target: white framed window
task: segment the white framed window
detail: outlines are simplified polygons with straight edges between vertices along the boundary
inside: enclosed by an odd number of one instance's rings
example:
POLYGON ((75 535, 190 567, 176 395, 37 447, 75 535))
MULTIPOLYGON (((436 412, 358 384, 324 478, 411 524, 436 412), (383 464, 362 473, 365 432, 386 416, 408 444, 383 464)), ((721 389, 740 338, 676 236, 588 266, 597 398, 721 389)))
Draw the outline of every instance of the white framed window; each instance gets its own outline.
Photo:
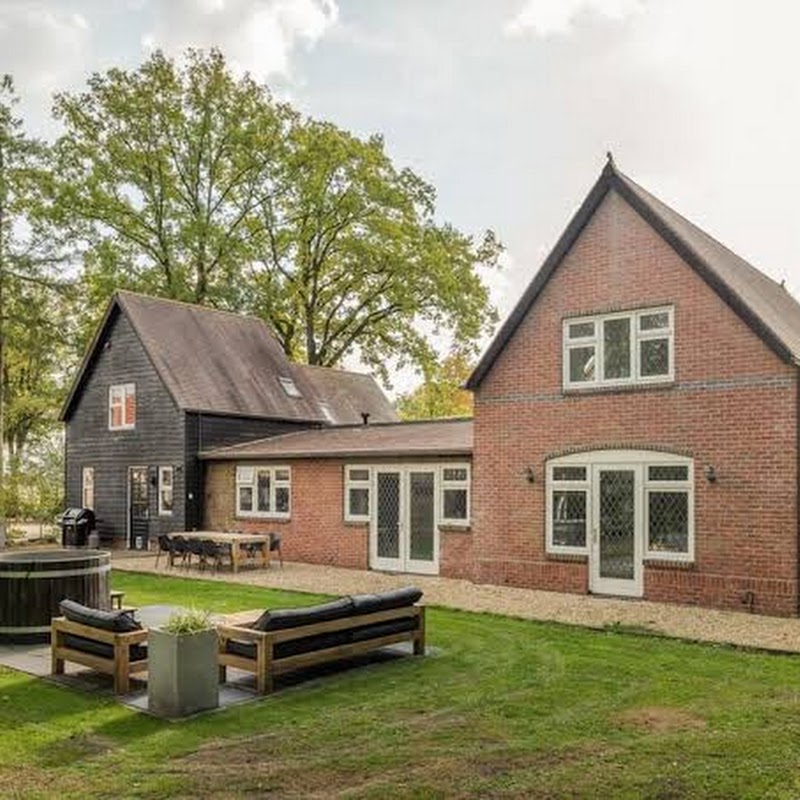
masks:
POLYGON ((656 463, 647 465, 644 476, 645 498, 644 508, 646 537, 645 542, 645 558, 687 561, 693 560, 694 548, 694 485, 692 465, 688 461, 684 464, 668 463, 664 464, 656 463))
POLYGON ((470 475, 471 470, 469 464, 449 464, 440 466, 440 524, 447 525, 465 526, 470 524, 470 512, 471 498, 470 475))
POLYGON ((110 430, 134 429, 136 418, 136 385, 133 383, 113 385, 109 387, 109 401, 108 426, 110 430))
POLYGON ((94 468, 86 466, 82 468, 82 507, 94 510, 94 468))
POLYGON ((674 376, 674 308, 669 306, 624 312, 565 319, 563 323, 563 388, 587 388, 609 386, 649 384, 672 381, 674 376))
POLYGON ((172 466, 160 466, 158 469, 158 512, 159 516, 172 516, 174 508, 174 470, 172 466))
POLYGON ((587 553, 590 503, 590 486, 591 474, 588 465, 580 465, 549 463, 547 469, 547 551, 555 553, 587 553))
POLYGON ((344 521, 359 522, 369 522, 371 506, 371 469, 366 466, 345 466, 344 495, 344 521))
POLYGON ((236 516, 241 517, 256 517, 289 519, 291 511, 291 469, 287 466, 237 466, 235 486, 236 494, 236 516))
POLYGON ((597 484, 594 477, 598 468, 632 468, 635 474, 636 507, 644 509, 635 535, 642 537, 644 558, 649 560, 690 561, 694 560, 694 468, 692 458, 650 451, 597 451, 570 455, 551 460, 546 466, 546 549, 550 554, 589 554, 589 540, 594 518, 597 484))

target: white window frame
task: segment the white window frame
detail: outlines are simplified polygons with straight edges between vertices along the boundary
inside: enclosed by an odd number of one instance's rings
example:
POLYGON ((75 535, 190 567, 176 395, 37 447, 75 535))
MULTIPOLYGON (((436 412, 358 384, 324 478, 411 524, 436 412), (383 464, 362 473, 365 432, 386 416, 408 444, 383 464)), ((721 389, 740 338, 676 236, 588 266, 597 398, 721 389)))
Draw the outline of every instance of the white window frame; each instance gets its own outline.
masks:
POLYGON ((289 376, 278 376, 278 380, 285 394, 290 397, 296 399, 302 398, 303 395, 297 386, 293 378, 289 376))
POLYGON ((94 510, 95 498, 95 472, 93 466, 84 466, 81 473, 82 479, 82 487, 81 496, 82 506, 89 509, 94 510), (91 494, 91 501, 87 503, 87 489, 91 494), (87 476, 89 479, 87 482, 87 476))
POLYGON ((439 499, 439 518, 438 522, 439 526, 467 527, 471 526, 471 464, 467 462, 450 463, 440 464, 438 469, 439 487, 438 491, 439 499), (444 496, 445 490, 464 490, 466 494, 466 517, 462 519, 445 517, 445 507, 444 496), (466 479, 457 481, 445 480, 445 471, 451 469, 466 469, 466 479))
POLYGON ((562 327, 562 376, 564 389, 577 390, 585 390, 603 387, 668 383, 673 381, 675 369, 674 358, 674 306, 658 306, 629 311, 565 318, 562 327), (629 331, 630 373, 628 377, 608 379, 604 378, 604 323, 615 319, 629 319, 629 331), (665 375, 641 376, 640 344, 645 341, 666 338, 668 342, 669 371, 665 375), (585 381, 570 381, 569 363, 571 349, 593 347, 595 363, 594 379, 585 381), (641 317, 665 312, 668 316, 668 327, 644 331, 640 331, 641 317), (569 339, 569 326, 591 322, 594 326, 594 335, 569 339))
POLYGON ((174 511, 164 507, 163 498, 164 489, 168 488, 171 497, 173 510, 175 501, 175 489, 174 485, 175 475, 175 471, 173 466, 158 466, 158 516, 169 517, 173 516, 174 511), (168 472, 170 476, 170 481, 167 487, 165 487, 164 481, 164 477, 168 472))
POLYGON ((235 506, 237 518, 281 519, 286 520, 291 518, 292 503, 291 476, 291 467, 283 465, 246 464, 248 465, 235 465, 235 506), (270 492, 269 497, 270 509, 266 511, 258 510, 258 476, 265 472, 270 474, 270 492), (253 510, 242 510, 240 506, 240 494, 239 490, 241 486, 250 486, 252 490, 253 510), (284 488, 288 490, 288 506, 287 511, 283 512, 276 511, 276 493, 278 488, 284 488), (288 479, 278 479, 277 474, 284 471, 288 473, 288 479))
POLYGON ((373 497, 372 484, 372 478, 373 474, 371 466, 361 465, 346 465, 344 476, 344 521, 349 522, 368 523, 371 519, 373 509, 372 504, 373 497), (361 489, 367 491, 368 501, 368 513, 365 515, 352 513, 350 506, 350 489, 361 489), (351 470, 360 470, 368 472, 365 480, 351 478, 351 470))
POLYGON ((124 384, 114 384, 109 387, 108 400, 108 430, 131 430, 135 428, 138 411, 136 400, 136 383, 126 383, 124 384), (115 395, 119 395, 121 399, 121 425, 113 425, 113 412, 115 395), (134 408, 133 421, 129 423, 126 420, 126 415, 127 399, 131 394, 134 399, 134 408))
POLYGON ((601 450, 572 454, 552 459, 546 463, 546 500, 545 504, 546 524, 546 553, 589 556, 593 514, 593 472, 600 467, 635 468, 637 475, 637 493, 644 510, 642 515, 641 530, 636 533, 643 537, 641 552, 644 560, 693 563, 695 559, 695 525, 694 502, 695 480, 694 461, 689 457, 655 451, 635 450, 601 450), (651 491, 687 492, 687 552, 651 550, 649 539, 649 495, 651 491), (560 490, 567 491, 586 490, 586 541, 583 547, 573 547, 553 544, 553 493, 560 490), (668 480, 650 481, 649 476, 649 467, 686 466, 688 480, 668 480), (584 481, 554 481, 553 474, 556 467, 583 466, 586 470, 584 481))

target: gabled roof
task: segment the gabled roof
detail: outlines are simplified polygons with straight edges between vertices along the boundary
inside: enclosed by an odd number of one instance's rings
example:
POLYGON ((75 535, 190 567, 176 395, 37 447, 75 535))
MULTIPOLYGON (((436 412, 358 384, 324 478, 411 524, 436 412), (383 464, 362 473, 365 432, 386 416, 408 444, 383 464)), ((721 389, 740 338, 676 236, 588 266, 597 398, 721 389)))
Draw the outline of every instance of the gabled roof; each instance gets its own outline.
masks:
MULTIPOLYGON (((84 359, 62 411, 61 419, 67 418, 91 369, 101 343, 116 314, 125 313, 159 376, 179 407, 184 410, 225 415, 329 423, 319 403, 326 401, 344 422, 361 421, 360 411, 386 416, 391 405, 370 376, 359 376, 360 396, 350 402, 357 407, 361 398, 370 404, 353 415, 343 402, 344 389, 333 399, 319 393, 318 381, 313 381, 306 371, 291 363, 265 323, 259 319, 196 305, 119 290, 111 300, 103 321, 84 359), (300 397, 289 396, 279 381, 280 377, 293 379, 300 397), (370 383, 373 391, 364 389, 370 383)), ((357 382, 348 378, 330 377, 327 382, 332 386, 357 382)))
POLYGON ((610 157, 608 163, 571 221, 482 357, 466 384, 469 389, 477 388, 538 297, 551 276, 577 239, 608 192, 614 190, 682 257, 779 356, 787 362, 800 363, 800 305, 784 287, 767 276, 619 171, 610 157))
POLYGON ((473 441, 473 424, 471 419, 451 419, 410 422, 400 422, 311 429, 204 452, 199 457, 205 460, 245 460, 268 459, 388 457, 440 457, 444 456, 471 457, 473 441))

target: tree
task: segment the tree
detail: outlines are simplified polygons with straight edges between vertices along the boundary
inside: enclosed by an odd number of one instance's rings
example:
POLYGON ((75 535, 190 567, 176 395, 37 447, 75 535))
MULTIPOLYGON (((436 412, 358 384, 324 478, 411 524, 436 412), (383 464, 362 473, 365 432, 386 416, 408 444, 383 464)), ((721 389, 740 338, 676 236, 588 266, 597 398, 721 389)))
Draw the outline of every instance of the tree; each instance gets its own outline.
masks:
POLYGON ((249 221, 256 206, 270 190, 270 172, 290 110, 273 102, 268 90, 247 76, 237 81, 228 71, 221 53, 189 51, 183 68, 158 51, 135 72, 116 69, 90 77, 86 93, 57 95, 53 112, 66 128, 57 145, 59 178, 57 198, 63 224, 83 241, 86 274, 93 301, 106 299, 116 287, 126 287, 196 303, 235 307, 243 267, 251 258, 249 221))
MULTIPOLYGON (((51 358, 47 347, 63 333, 54 329, 53 302, 65 285, 56 274, 61 259, 55 252, 57 242, 47 224, 45 190, 50 179, 49 150, 43 143, 25 136, 22 120, 15 115, 17 100, 11 76, 4 76, 0 82, 0 547, 4 542, 7 492, 5 486, 7 470, 6 451, 16 456, 34 431, 52 416, 52 398, 43 387, 49 383, 52 369, 63 368, 63 361, 58 363, 51 358), (29 351, 33 338, 39 338, 39 347, 29 351)), ((18 458, 12 458, 12 469, 18 462, 18 458)))
POLYGON ((134 72, 116 69, 91 77, 86 93, 58 95, 54 111, 66 128, 58 144, 60 179, 56 198, 64 221, 85 244, 85 276, 90 300, 96 307, 118 286, 258 314, 270 323, 288 355, 315 365, 334 366, 353 354, 387 378, 386 360, 422 365, 434 362, 435 353, 422 329, 450 332, 458 341, 473 342, 497 321, 477 267, 494 266, 501 248, 491 231, 476 240, 435 219, 435 189, 409 170, 394 167, 378 135, 363 141, 331 124, 305 118, 286 105, 274 102, 268 89, 248 76, 234 78, 219 51, 190 51, 182 68, 158 52, 134 72))
POLYGON ((456 350, 452 352, 439 363, 433 365, 425 370, 422 384, 408 394, 403 395, 398 399, 397 408, 401 418, 409 420, 451 417, 472 417, 473 409, 472 394, 463 387, 472 370, 472 365, 463 351, 456 350))

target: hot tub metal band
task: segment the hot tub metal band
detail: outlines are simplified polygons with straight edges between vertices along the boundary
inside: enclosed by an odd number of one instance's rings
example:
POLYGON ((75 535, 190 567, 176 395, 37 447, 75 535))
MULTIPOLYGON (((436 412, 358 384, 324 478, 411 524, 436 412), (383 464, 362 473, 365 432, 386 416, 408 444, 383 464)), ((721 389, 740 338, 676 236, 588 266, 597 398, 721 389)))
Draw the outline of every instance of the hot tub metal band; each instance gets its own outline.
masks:
POLYGON ((6 572, 0 571, 0 579, 6 578, 21 579, 32 579, 62 577, 72 577, 109 572, 111 569, 111 564, 94 567, 71 570, 43 571, 15 572, 6 572))

